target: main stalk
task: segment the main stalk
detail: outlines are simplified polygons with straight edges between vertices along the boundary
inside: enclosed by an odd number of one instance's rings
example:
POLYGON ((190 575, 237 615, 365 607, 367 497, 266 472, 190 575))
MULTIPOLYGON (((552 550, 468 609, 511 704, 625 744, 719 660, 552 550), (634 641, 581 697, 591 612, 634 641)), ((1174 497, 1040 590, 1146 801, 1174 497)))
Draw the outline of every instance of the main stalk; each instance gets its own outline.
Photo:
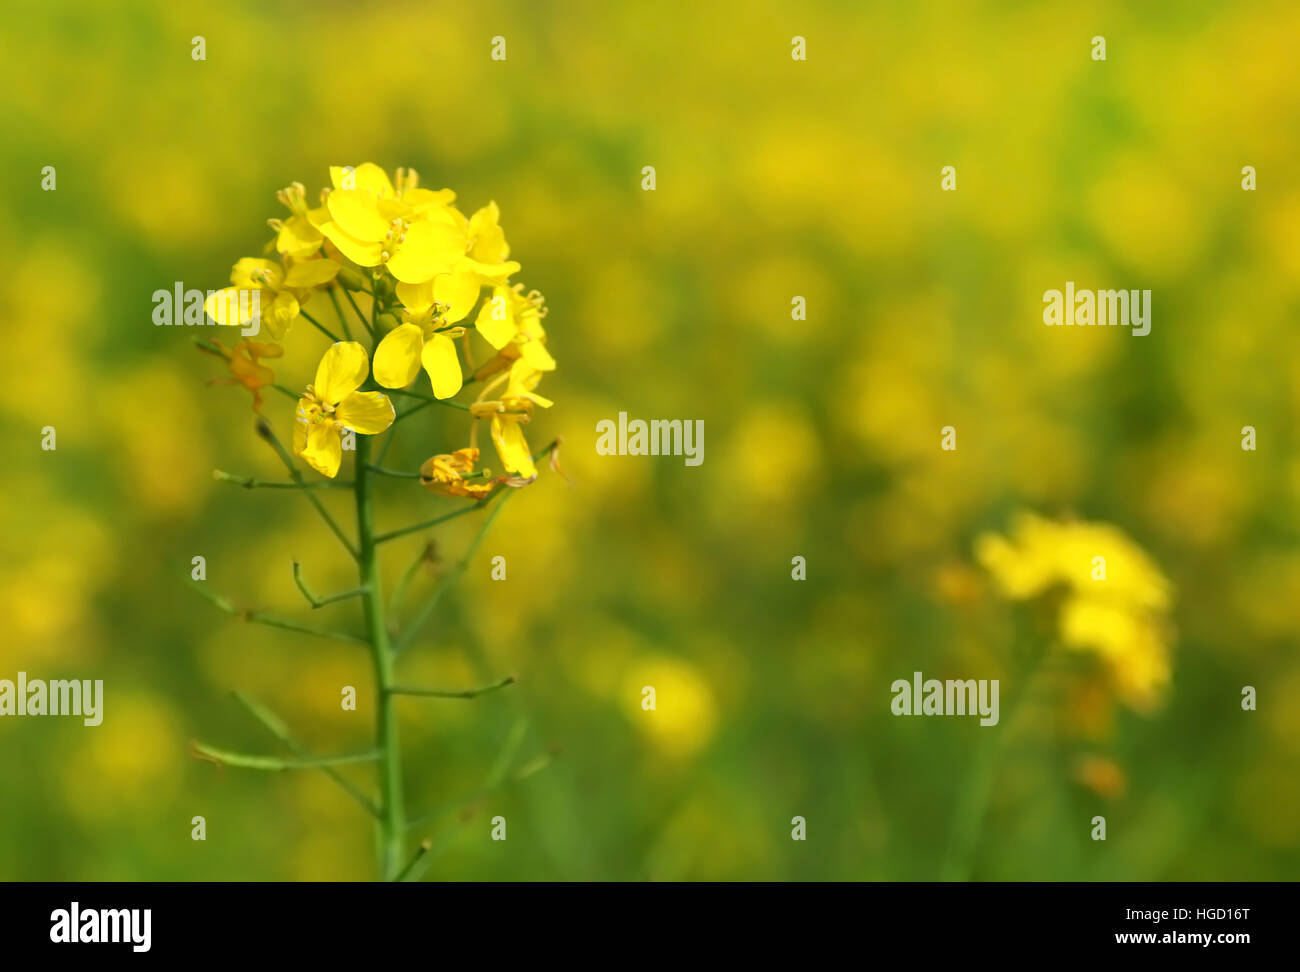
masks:
POLYGON ((380 878, 393 881, 403 867, 405 823, 397 716, 391 689, 393 685, 393 653, 386 624, 374 538, 373 515, 369 491, 370 442, 368 436, 357 434, 355 456, 355 490, 358 530, 358 560, 366 627, 373 655, 377 701, 376 730, 377 746, 383 753, 380 763, 381 785, 381 813, 378 858, 380 878))

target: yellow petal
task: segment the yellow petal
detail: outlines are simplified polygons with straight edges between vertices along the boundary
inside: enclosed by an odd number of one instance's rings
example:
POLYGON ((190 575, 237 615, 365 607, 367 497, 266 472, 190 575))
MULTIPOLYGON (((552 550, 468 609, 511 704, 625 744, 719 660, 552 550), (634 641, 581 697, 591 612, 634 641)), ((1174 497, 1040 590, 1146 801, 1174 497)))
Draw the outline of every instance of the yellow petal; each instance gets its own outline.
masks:
POLYGON ((465 256, 458 265, 456 269, 466 272, 473 272, 490 281, 503 280, 521 269, 521 265, 516 261, 508 261, 497 264, 491 264, 482 262, 465 256))
POLYGON ((306 444, 300 454, 305 461, 320 473, 331 478, 336 477, 341 461, 341 439, 339 429, 334 423, 327 421, 314 426, 308 432, 306 444))
POLYGON ((342 254, 359 266, 368 267, 378 266, 382 261, 383 246, 378 242, 371 242, 359 240, 349 234, 333 221, 327 221, 320 226, 321 231, 326 238, 335 245, 342 254))
POLYGON ((407 323, 398 326, 384 337, 376 349, 374 359, 375 380, 386 388, 405 388, 414 380, 419 370, 421 353, 424 343, 423 331, 418 325, 407 323))
POLYGON ((519 349, 523 360, 530 366, 539 371, 547 371, 556 369, 556 362, 542 342, 535 340, 528 340, 519 344, 519 349))
POLYGON ((288 271, 284 279, 284 286, 292 288, 307 288, 319 286, 333 279, 338 274, 340 267, 338 263, 328 259, 313 259, 295 263, 288 271))
POLYGON ((469 255, 475 260, 488 264, 501 264, 509 257, 509 246, 499 222, 499 210, 494 200, 473 214, 470 221, 469 233, 474 243, 469 255))
POLYGON ((497 286, 479 310, 476 321, 476 328, 492 347, 499 349, 503 347, 514 337, 515 329, 513 306, 511 300, 512 293, 507 287, 497 286))
POLYGON ((379 392, 354 392, 337 405, 334 417, 338 423, 361 434, 377 434, 388 428, 394 420, 395 411, 388 397, 379 392))
POLYGON ((293 257, 306 257, 313 253, 320 247, 323 237, 320 231, 311 221, 308 216, 296 215, 283 222, 277 237, 276 247, 278 252, 293 257))
POLYGON ((456 323, 465 319, 476 303, 481 289, 481 283, 477 274, 455 272, 435 277, 432 284, 432 292, 433 300, 449 306, 442 318, 448 323, 456 323))
MULTIPOLYGON (((352 189, 368 191, 377 196, 386 197, 394 194, 391 182, 385 171, 376 164, 368 162, 354 168, 352 189)), ((333 186, 336 190, 343 189, 345 180, 344 166, 330 166, 330 173, 333 186)))
MULTIPOLYGON (((275 297, 270 306, 262 316, 262 321, 273 338, 277 340, 282 339, 298 315, 300 310, 299 304, 295 297, 286 291, 280 293, 275 297)), ((263 301, 268 293, 263 291, 263 301)))
POLYGON ((415 315, 422 315, 431 307, 433 300, 433 281, 428 281, 423 283, 416 284, 397 282, 395 290, 398 298, 404 306, 415 315))
POLYGON ((421 358, 424 367, 430 378, 435 396, 440 399, 450 398, 459 392, 463 381, 461 369, 454 342, 444 334, 433 334, 425 341, 421 358))
POLYGON ((398 244, 387 263, 388 269, 400 281, 411 283, 422 283, 440 274, 449 272, 463 256, 466 239, 455 227, 446 222, 424 219, 410 225, 405 232, 405 239, 398 244))
POLYGON ((260 290, 234 287, 228 287, 213 293, 206 298, 204 305, 206 315, 218 324, 229 326, 241 326, 251 318, 254 303, 253 294, 260 294, 260 290), (244 296, 242 302, 241 292, 244 296))
POLYGON ((451 204, 455 199, 455 193, 449 189, 443 189, 435 191, 418 187, 404 191, 403 198, 404 202, 408 204, 415 213, 420 215, 440 209, 451 204))
POLYGON ((279 264, 270 260, 261 258, 242 258, 232 267, 231 282, 237 287, 249 288, 268 287, 273 290, 281 289, 283 278, 283 270, 279 264))
POLYGON ((361 386, 369 374, 369 362, 364 348, 359 342, 337 342, 327 349, 318 366, 313 387, 316 397, 323 402, 336 405, 361 386))
POLYGON ((506 415, 494 415, 490 425, 491 436, 506 470, 524 477, 531 478, 536 476, 537 472, 520 425, 513 417, 506 415))
POLYGON ((334 190, 326 199, 327 207, 334 222, 355 239, 365 242, 381 242, 393 227, 379 215, 376 198, 372 194, 361 190, 334 190))

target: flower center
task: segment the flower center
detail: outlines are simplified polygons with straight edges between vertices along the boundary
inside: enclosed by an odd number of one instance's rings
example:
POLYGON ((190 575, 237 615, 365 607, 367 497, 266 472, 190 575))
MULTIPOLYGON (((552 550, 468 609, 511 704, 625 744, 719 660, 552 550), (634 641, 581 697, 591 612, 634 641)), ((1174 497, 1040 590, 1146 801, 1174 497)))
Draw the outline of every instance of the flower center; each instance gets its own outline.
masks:
POLYGON ((304 398, 306 404, 304 417, 308 424, 315 426, 332 421, 335 411, 335 406, 322 400, 317 396, 313 385, 308 385, 304 398))
POLYGON ((409 222, 399 217, 395 217, 391 220, 390 228, 386 234, 381 255, 381 262, 387 262, 397 247, 405 240, 406 232, 409 227, 409 222))

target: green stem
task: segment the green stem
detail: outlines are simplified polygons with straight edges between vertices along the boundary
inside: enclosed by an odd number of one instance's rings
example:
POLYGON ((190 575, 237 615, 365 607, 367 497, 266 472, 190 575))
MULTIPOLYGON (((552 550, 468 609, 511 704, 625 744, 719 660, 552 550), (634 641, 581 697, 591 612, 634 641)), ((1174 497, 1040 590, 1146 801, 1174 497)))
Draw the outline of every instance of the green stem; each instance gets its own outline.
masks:
POLYGON ((354 597, 363 596, 365 588, 358 588, 323 597, 316 595, 308 585, 302 576, 300 562, 294 561, 292 565, 292 572, 294 580, 300 591, 311 605, 315 609, 340 601, 354 597))
MULTIPOLYGON (((266 707, 240 692, 236 691, 232 693, 237 701, 266 729, 297 756, 302 757, 310 755, 291 733, 283 721, 266 707)), ((379 810, 374 801, 347 778, 337 771, 332 764, 317 767, 375 818, 379 818, 379 810)))
POLYGON ((382 756, 379 751, 367 751, 361 753, 321 757, 297 757, 290 759, 269 756, 235 753, 214 748, 195 741, 192 746, 195 755, 226 766, 271 771, 279 771, 295 769, 315 769, 362 762, 374 762, 382 756))
POLYGON ((404 389, 387 389, 387 394, 413 398, 417 399, 430 404, 437 404, 458 409, 464 411, 470 411, 470 407, 466 404, 446 399, 441 399, 404 389))
POLYGON ((1033 662, 1015 682, 1019 693, 1008 710, 1002 713, 1001 724, 994 729, 987 739, 982 739, 954 805, 953 819, 948 848, 941 866, 939 880, 950 882, 971 880, 975 859, 998 772, 1020 717, 1026 709, 1025 703, 1044 668, 1042 657, 1033 662))
POLYGON ((317 482, 297 482, 291 481, 285 482, 260 480, 252 477, 236 475, 218 469, 213 471, 213 478, 217 481, 230 483, 248 489, 262 488, 283 489, 347 488, 351 489, 353 485, 350 481, 324 480, 317 482))
POLYGON ((347 340, 350 341, 353 339, 347 320, 337 296, 336 287, 330 287, 327 291, 333 304, 339 321, 347 340))
POLYGON ((402 471, 385 468, 375 464, 368 465, 370 472, 394 478, 413 479, 422 479, 420 472, 412 472, 402 471))
POLYGON ((366 436, 357 436, 355 490, 359 544, 358 554, 359 576, 366 624, 373 655, 377 695, 377 744, 382 754, 380 763, 381 816, 380 827, 379 872, 383 880, 394 880, 404 868, 405 821, 396 706, 391 691, 393 684, 393 654, 386 623, 376 552, 368 470, 370 443, 366 436))
MULTIPOLYGON (((290 476, 295 483, 305 488, 306 484, 301 472, 294 464, 293 460, 275 435, 269 423, 264 419, 258 419, 257 430, 259 435, 270 444, 286 468, 290 476)), ((313 493, 305 490, 301 493, 314 507, 330 529, 353 557, 357 557, 357 550, 328 511, 313 493)))
POLYGON ((487 498, 435 518, 382 534, 375 538, 375 543, 383 543, 442 523, 479 510, 488 502, 509 489, 503 488, 487 498))
POLYGON ((357 305, 352 295, 348 290, 344 289, 344 295, 348 302, 359 319, 368 332, 372 341, 372 345, 375 343, 376 335, 371 323, 366 318, 357 305))
POLYGON ((324 629, 308 625, 264 611, 243 609, 238 608, 227 598, 209 589, 206 583, 197 581, 190 577, 182 577, 185 583, 220 610, 232 616, 249 623, 256 623, 268 626, 329 639, 366 644, 367 640, 348 633, 324 629))
POLYGON ((395 882, 401 882, 406 881, 413 870, 419 862, 432 848, 434 843, 429 839, 425 839, 421 843, 414 856, 411 860, 394 879, 395 882))
POLYGON ((450 690, 430 688, 418 686, 394 686, 389 689, 390 694, 399 695, 457 699, 472 699, 513 684, 517 679, 512 675, 493 683, 475 688, 462 690, 450 690))
POLYGON ((404 625, 395 647, 397 652, 405 650, 415 638, 422 626, 432 614, 443 596, 450 590, 465 571, 487 534, 495 518, 504 507, 510 495, 519 491, 507 487, 495 494, 490 499, 505 492, 506 496, 497 503, 486 518, 463 557, 440 583, 429 598, 408 624, 404 625))
POLYGON ((300 315, 306 319, 311 324, 323 334, 337 344, 339 340, 336 335, 319 322, 305 310, 300 309, 300 315))
POLYGON ((420 550, 416 557, 406 569, 399 579, 390 598, 389 607, 390 614, 396 614, 404 604, 406 593, 420 567, 424 565, 437 563, 436 547, 433 541, 429 541, 420 550))

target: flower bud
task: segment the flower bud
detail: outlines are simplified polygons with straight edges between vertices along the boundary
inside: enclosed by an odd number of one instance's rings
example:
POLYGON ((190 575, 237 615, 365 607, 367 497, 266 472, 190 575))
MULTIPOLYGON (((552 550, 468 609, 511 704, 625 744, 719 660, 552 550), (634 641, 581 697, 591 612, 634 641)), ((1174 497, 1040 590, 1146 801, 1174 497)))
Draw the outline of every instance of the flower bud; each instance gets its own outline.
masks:
POLYGON ((342 266, 337 275, 338 282, 346 289, 350 291, 362 291, 366 290, 365 279, 359 272, 350 267, 342 266))

